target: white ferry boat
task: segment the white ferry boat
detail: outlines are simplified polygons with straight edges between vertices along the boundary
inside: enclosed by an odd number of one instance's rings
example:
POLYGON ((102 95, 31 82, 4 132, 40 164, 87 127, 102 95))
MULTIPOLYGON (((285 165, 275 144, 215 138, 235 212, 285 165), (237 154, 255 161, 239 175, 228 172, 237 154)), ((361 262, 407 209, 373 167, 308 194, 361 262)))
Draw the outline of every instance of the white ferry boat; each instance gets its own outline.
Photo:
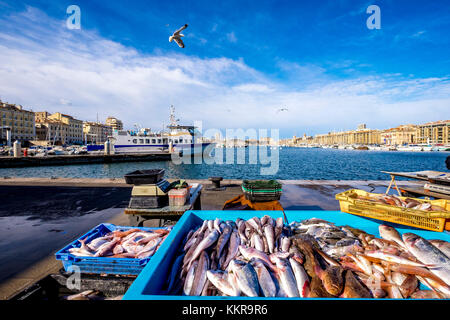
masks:
MULTIPOLYGON (((169 151, 178 152, 184 154, 205 154, 205 149, 208 154, 215 148, 215 143, 207 142, 203 142, 200 134, 194 126, 190 126, 178 125, 174 113, 173 105, 171 108, 170 121, 171 124, 166 127, 170 130, 166 132, 153 133, 150 128, 142 128, 137 131, 127 130, 114 130, 112 136, 108 137, 114 148, 114 152, 118 154, 123 153, 148 153, 160 151, 169 151)), ((104 150, 104 145, 87 145, 88 152, 104 150)))

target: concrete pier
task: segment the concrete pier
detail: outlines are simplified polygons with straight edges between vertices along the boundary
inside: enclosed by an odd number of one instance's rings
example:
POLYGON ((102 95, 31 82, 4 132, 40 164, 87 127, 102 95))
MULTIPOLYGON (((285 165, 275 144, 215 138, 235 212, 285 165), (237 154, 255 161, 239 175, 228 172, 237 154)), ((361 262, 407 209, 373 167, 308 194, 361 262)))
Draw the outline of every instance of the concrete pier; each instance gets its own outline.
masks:
POLYGON ((103 163, 126 162, 153 161, 167 161, 171 159, 171 154, 167 152, 155 152, 150 154, 98 154, 76 155, 47 156, 43 157, 22 157, 18 158, 14 157, 0 157, 0 168, 10 168, 27 167, 44 166, 67 165, 75 165, 84 164, 103 163))

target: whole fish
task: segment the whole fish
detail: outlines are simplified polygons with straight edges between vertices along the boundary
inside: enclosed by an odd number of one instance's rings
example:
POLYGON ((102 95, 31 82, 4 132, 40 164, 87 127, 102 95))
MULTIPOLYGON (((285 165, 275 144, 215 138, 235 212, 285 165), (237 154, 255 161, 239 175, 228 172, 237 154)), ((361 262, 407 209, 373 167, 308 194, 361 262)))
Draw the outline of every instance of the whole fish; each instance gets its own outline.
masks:
POLYGON ((257 259, 253 258, 250 262, 254 268, 256 272, 258 279, 259 284, 262 292, 265 297, 275 297, 277 293, 277 289, 275 284, 269 272, 262 261, 262 260, 257 259))
POLYGON ((196 296, 200 296, 203 290, 205 283, 207 279, 206 273, 209 268, 209 258, 207 253, 203 251, 201 254, 195 273, 192 287, 190 295, 196 296))
POLYGON ((102 245, 94 255, 96 257, 101 257, 105 255, 109 252, 113 250, 114 246, 119 242, 120 242, 120 238, 116 237, 114 239, 109 242, 102 245))
POLYGON ((245 247, 241 245, 240 244, 239 249, 239 250, 242 255, 245 259, 249 261, 253 258, 258 258, 265 262, 268 266, 272 265, 268 256, 263 252, 254 248, 249 247, 245 247))
POLYGON ((239 251, 239 248, 241 239, 236 231, 233 231, 230 236, 230 238, 228 244, 227 256, 224 262, 220 267, 224 271, 228 266, 231 260, 235 258, 239 251))
POLYGON ((194 277, 196 272, 196 269, 198 265, 198 260, 197 260, 193 262, 190 268, 187 273, 184 284, 183 290, 183 294, 186 295, 190 295, 191 293, 194 281, 194 277))
POLYGON ((298 290, 299 291, 300 297, 307 297, 309 296, 310 286, 310 281, 308 276, 306 272, 299 262, 295 259, 293 258, 289 258, 289 261, 292 267, 296 281, 298 290))
POLYGON ((441 251, 429 242, 421 237, 411 233, 403 233, 403 239, 409 251, 420 261, 425 264, 429 265, 433 265, 433 267, 429 268, 431 272, 438 276, 440 278, 448 285, 450 285, 450 258, 448 257, 441 251))
POLYGON ((218 253, 217 254, 218 257, 221 257, 223 250, 225 247, 230 237, 232 230, 231 226, 225 225, 222 230, 222 232, 219 238, 218 239, 216 249, 218 253))
POLYGON ((420 267, 426 267, 427 265, 410 260, 402 257, 390 254, 380 251, 367 251, 366 250, 365 255, 366 256, 394 263, 403 264, 420 267))
POLYGON ((328 266, 325 270, 321 269, 317 264, 316 266, 316 273, 321 280, 326 291, 330 294, 334 296, 338 296, 342 291, 344 287, 344 280, 343 276, 344 270, 341 266, 328 266))
POLYGON ((272 253, 274 252, 275 244, 275 236, 274 229, 272 225, 268 223, 264 225, 263 229, 265 238, 267 242, 268 248, 270 253, 272 253))
POLYGON ((260 289, 257 275, 255 270, 251 264, 238 260, 232 260, 230 263, 230 267, 236 277, 237 283, 241 291, 245 294, 250 297, 255 297, 259 296, 260 289))
MULTIPOLYGON (((214 229, 208 236, 201 241, 195 249, 195 250, 190 258, 188 258, 190 262, 188 263, 193 263, 191 262, 197 259, 197 258, 201 253, 202 252, 207 249, 214 244, 217 240, 219 236, 219 232, 218 231, 214 229)), ((187 255, 189 254, 188 252, 187 255)))
POLYGON ((400 234, 395 228, 385 225, 381 225, 380 224, 379 229, 380 236, 384 239, 392 241, 396 243, 401 247, 405 249, 406 249, 405 245, 400 234))
POLYGON ((297 282, 290 264, 286 259, 277 258, 276 260, 277 272, 281 281, 281 285, 288 296, 289 297, 300 297, 299 290, 297 286, 297 282))
POLYGON ((222 271, 218 271, 208 270, 206 274, 209 281, 218 289, 225 294, 229 296, 238 296, 239 294, 238 290, 235 290, 235 289, 232 284, 225 279, 224 278, 224 272, 222 271))

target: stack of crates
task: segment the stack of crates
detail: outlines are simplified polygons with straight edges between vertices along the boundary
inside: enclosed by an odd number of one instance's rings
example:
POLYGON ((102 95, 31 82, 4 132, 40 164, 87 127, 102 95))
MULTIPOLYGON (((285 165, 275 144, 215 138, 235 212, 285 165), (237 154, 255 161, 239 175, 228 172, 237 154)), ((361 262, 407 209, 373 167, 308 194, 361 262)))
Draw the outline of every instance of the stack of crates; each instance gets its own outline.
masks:
POLYGON ((245 195, 246 199, 247 199, 253 202, 262 202, 279 200, 281 196, 282 192, 282 184, 275 180, 244 180, 242 184, 242 189, 245 195))

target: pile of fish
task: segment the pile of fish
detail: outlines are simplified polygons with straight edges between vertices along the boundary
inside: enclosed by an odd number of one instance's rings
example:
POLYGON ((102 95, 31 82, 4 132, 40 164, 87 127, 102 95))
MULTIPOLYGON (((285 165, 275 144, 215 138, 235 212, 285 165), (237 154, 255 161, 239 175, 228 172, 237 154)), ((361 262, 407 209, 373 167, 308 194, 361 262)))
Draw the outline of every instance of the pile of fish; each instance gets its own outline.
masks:
POLYGON ((428 241, 411 233, 406 233, 402 236, 393 228, 383 225, 379 226, 380 238, 349 226, 338 227, 327 221, 315 218, 284 225, 281 218, 275 220, 267 215, 260 219, 256 217, 246 220, 239 219, 235 221, 205 220, 201 226, 194 230, 189 231, 172 266, 165 288, 167 294, 176 295, 215 296, 286 297, 372 298, 450 298, 450 243, 443 241, 428 241), (419 281, 430 288, 432 290, 419 290, 419 281))
POLYGON ((86 239, 78 240, 82 246, 69 249, 70 253, 77 256, 92 257, 128 258, 142 259, 151 257, 158 249, 170 232, 172 227, 170 227, 166 229, 143 230, 139 229, 130 229, 125 231, 117 230, 108 233, 100 237, 93 239, 88 243, 86 243, 87 237, 86 239))
POLYGON ((445 208, 437 205, 433 205, 429 202, 421 202, 411 198, 407 198, 403 199, 394 195, 382 195, 370 194, 365 196, 361 195, 356 195, 357 199, 380 203, 380 204, 384 204, 412 209, 425 211, 429 211, 446 212, 445 208))

